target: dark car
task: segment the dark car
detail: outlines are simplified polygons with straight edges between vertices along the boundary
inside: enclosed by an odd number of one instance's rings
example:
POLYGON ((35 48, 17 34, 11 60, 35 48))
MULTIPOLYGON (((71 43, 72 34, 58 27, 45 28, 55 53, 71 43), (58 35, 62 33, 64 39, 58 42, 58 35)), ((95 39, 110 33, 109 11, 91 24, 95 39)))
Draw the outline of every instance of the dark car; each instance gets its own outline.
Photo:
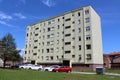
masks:
POLYGON ((60 66, 59 68, 55 68, 51 71, 54 72, 71 72, 72 70, 72 68, 68 66, 60 66))

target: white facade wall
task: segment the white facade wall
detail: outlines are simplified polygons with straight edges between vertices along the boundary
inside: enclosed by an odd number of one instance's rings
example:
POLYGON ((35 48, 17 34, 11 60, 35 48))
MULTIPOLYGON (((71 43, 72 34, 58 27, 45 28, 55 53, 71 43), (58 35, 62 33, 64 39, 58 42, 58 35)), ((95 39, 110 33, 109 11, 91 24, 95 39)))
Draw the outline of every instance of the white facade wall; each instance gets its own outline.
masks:
POLYGON ((91 6, 87 6, 82 8, 65 13, 49 19, 39 22, 35 24, 30 25, 27 27, 26 46, 24 60, 24 62, 28 62, 35 61, 35 63, 61 63, 63 59, 64 60, 70 60, 72 65, 73 64, 75 63, 82 64, 103 64, 102 49, 101 29, 100 18, 97 14, 92 8, 91 6))

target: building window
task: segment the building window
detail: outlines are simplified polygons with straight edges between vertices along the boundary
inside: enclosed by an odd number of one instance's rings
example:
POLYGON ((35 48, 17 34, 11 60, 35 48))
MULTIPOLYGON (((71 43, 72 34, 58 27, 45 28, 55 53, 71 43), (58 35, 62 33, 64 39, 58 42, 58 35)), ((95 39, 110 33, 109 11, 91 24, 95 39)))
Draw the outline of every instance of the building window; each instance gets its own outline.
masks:
POLYGON ((61 18, 64 19, 64 17, 61 18))
POLYGON ((71 26, 66 26, 65 29, 67 29, 71 28, 71 26))
POLYGON ((86 31, 90 31, 90 26, 87 26, 86 29, 86 31))
POLYGON ((72 32, 75 32, 75 29, 73 29, 72 32))
POLYGON ((80 12, 78 12, 78 16, 80 16, 80 12))
POLYGON ((50 44, 49 40, 47 43, 48 47, 50 44))
POLYGON ((59 56, 56 56, 57 60, 59 60, 59 56))
POLYGON ((73 21, 72 24, 75 24, 75 21, 73 21))
POLYGON ((34 42, 38 42, 38 40, 34 40, 34 42))
POLYGON ((64 34, 64 31, 61 33, 64 34))
POLYGON ((75 37, 71 38, 74 40, 75 40, 75 37))
POLYGON ((60 29, 60 26, 58 24, 58 29, 60 29))
POLYGON ((35 34, 35 36, 38 36, 38 34, 35 34))
POLYGON ((54 41, 50 41, 50 45, 54 45, 54 41))
POLYGON ((38 52, 40 52, 40 49, 38 49, 38 52))
POLYGON ((47 51, 48 54, 50 52, 48 48, 47 51))
POLYGON ((51 23, 51 21, 48 21, 48 25, 52 24, 51 23))
POLYGON ((59 50, 58 46, 56 49, 56 52, 60 51, 59 50))
POLYGON ((83 59, 82 58, 80 54, 79 56, 79 60, 83 59))
POLYGON ((64 55, 61 56, 63 60, 64 56, 64 55))
POLYGON ((38 46, 34 46, 34 49, 38 48, 36 47, 38 46))
POLYGON ((59 32, 57 32, 57 37, 59 37, 59 32))
POLYGON ((44 34, 43 36, 43 40, 45 38, 44 34))
POLYGON ((81 28, 78 28, 78 32, 80 33, 81 32, 81 28))
POLYGON ((71 15, 74 16, 74 13, 71 15))
POLYGON ((66 21, 70 21, 72 19, 70 18, 66 19, 64 20, 66 21))
POLYGON ((57 40, 57 44, 59 44, 59 40, 57 40))
POLYGON ((38 54, 37 53, 33 53, 34 56, 38 54))
POLYGON ((71 53, 71 51, 65 51, 65 54, 71 53))
POLYGON ((87 50, 91 49, 91 45, 89 44, 87 44, 86 47, 87 50))
POLYGON ((70 45, 72 43, 70 42, 65 42, 65 45, 70 45))
POLYGON ((86 35, 86 40, 90 40, 91 39, 90 35, 86 35))
POLYGON ((50 38, 53 38, 54 36, 54 34, 52 34, 51 33, 50 38))
POLYGON ((81 36, 79 36, 79 41, 81 41, 81 36))
POLYGON ((53 60, 53 56, 50 56, 50 60, 53 60))
POLYGON ((75 46, 72 46, 73 49, 75 49, 75 46))
POLYGON ((46 56, 46 60, 49 60, 49 56, 46 56))
POLYGON ((60 22, 60 19, 58 17, 58 22, 60 22))
POLYGON ((64 39, 62 39, 62 42, 64 42, 64 39))
POLYGON ((51 31, 55 30, 54 29, 54 27, 51 27, 51 31))
POLYGON ((54 51, 53 47, 52 49, 51 47, 50 52, 53 53, 54 51))
POLYGON ((27 32, 27 36, 28 38, 28 34, 27 32))
POLYGON ((89 18, 85 18, 86 23, 90 22, 90 18, 88 17, 89 18))
POLYGON ((50 28, 48 28, 48 33, 50 30, 50 28))
POLYGON ((79 50, 81 50, 81 45, 79 45, 79 50))
POLYGON ((71 36, 71 34, 65 34, 65 37, 71 36))
POLYGON ((35 30, 38 30, 40 28, 35 28, 35 30))
POLYGON ((50 37, 50 35, 47 35, 48 40, 50 37))
POLYGON ((44 53, 44 49, 42 49, 42 53, 44 53))
POLYGON ((86 56, 87 60, 91 60, 92 58, 91 54, 86 54, 86 56))
POLYGON ((43 60, 43 56, 41 56, 42 61, 43 60))
POLYGON ((55 22, 55 20, 53 20, 52 19, 51 24, 54 24, 55 22))
POLYGON ((45 32, 45 29, 43 29, 43 32, 45 32))
POLYGON ((42 42, 43 47, 44 46, 44 42, 42 42))
POLYGON ((79 24, 81 24, 81 20, 79 18, 78 23, 79 24))
POLYGON ((85 10, 85 14, 89 14, 89 10, 87 10, 89 9, 85 10))
POLYGON ((72 55, 72 58, 75 58, 75 55, 72 55))

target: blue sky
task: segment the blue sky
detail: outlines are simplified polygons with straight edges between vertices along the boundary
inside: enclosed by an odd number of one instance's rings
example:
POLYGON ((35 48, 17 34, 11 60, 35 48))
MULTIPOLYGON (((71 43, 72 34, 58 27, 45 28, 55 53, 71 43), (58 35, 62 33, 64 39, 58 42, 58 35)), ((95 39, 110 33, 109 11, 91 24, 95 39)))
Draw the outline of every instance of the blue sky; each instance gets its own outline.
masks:
POLYGON ((0 0, 0 38, 1 38, 8 33, 11 33, 15 39, 17 44, 17 48, 23 50, 24 50, 25 45, 26 29, 27 25, 37 22, 41 20, 48 19, 46 18, 52 17, 65 12, 71 10, 85 6, 91 5, 100 16, 101 18, 102 31, 103 49, 103 53, 108 53, 116 51, 116 52, 120 51, 120 13, 120 0, 0 0))

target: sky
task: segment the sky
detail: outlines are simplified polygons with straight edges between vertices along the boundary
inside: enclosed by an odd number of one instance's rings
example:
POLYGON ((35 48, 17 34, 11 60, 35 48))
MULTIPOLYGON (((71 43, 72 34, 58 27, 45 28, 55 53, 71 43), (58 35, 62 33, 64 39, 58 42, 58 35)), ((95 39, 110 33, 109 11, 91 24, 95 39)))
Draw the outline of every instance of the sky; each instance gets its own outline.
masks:
POLYGON ((48 18, 53 17, 57 15, 61 14, 65 12, 86 6, 91 5, 99 15, 101 18, 102 37, 103 53, 118 52, 120 51, 120 13, 120 0, 0 0, 0 39, 8 33, 11 33, 15 39, 15 41, 17 45, 17 49, 21 49, 22 50, 21 55, 25 54, 24 53, 25 44, 26 34, 26 29, 28 25, 44 20, 48 18))

